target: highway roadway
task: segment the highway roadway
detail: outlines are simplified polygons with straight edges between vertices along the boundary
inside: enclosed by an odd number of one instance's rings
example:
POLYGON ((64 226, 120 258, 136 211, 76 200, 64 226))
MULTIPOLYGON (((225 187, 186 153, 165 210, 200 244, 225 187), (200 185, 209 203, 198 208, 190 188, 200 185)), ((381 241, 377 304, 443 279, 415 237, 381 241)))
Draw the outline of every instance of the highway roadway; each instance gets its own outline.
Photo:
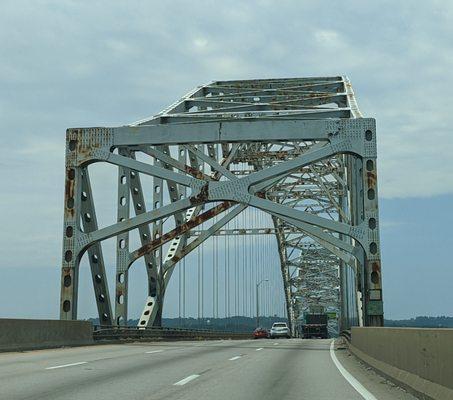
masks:
POLYGON ((333 349, 332 340, 313 340, 289 339, 264 340, 235 340, 188 342, 158 342, 103 345, 12 353, 0 353, 0 400, 61 400, 111 400, 115 399, 142 400, 173 399, 246 400, 333 400, 379 400, 396 399, 407 400, 415 398, 363 366, 338 342, 333 349))

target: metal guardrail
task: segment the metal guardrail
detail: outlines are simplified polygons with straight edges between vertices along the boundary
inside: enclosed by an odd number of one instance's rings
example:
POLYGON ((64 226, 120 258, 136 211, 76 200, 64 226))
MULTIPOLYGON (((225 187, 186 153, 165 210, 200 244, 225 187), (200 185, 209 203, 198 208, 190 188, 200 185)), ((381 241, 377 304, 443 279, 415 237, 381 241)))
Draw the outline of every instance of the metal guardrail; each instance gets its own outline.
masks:
POLYGON ((189 340, 212 339, 245 339, 252 338, 252 333, 247 333, 220 331, 197 329, 171 328, 165 327, 130 327, 104 326, 94 325, 93 336, 94 340, 144 340, 148 339, 161 340, 189 340))

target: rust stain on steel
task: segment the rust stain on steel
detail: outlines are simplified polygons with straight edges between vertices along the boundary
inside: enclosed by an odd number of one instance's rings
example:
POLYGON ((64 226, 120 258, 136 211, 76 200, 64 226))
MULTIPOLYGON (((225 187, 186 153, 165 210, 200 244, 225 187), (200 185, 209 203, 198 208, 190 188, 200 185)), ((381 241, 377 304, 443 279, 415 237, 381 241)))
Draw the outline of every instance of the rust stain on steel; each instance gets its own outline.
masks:
POLYGON ((169 232, 154 240, 144 245, 138 249, 133 253, 135 259, 143 256, 178 236, 182 235, 191 229, 212 218, 213 217, 230 208, 234 203, 229 201, 226 201, 195 217, 189 221, 183 224, 178 226, 169 232))
POLYGON ((103 147, 103 140, 102 129, 95 128, 90 130, 74 129, 70 130, 70 134, 71 133, 77 137, 71 140, 75 140, 75 149, 72 151, 76 152, 81 159, 87 159, 91 158, 94 150, 99 149, 103 147), (85 138, 82 136, 85 135, 85 138))
POLYGON ((194 177, 198 179, 208 179, 208 178, 204 173, 197 169, 188 165, 185 165, 185 172, 186 172, 194 177))
POLYGON ((367 183, 369 188, 374 188, 376 187, 377 179, 375 172, 369 171, 367 173, 367 183))
POLYGON ((66 171, 65 193, 65 214, 70 217, 73 218, 74 216, 75 208, 75 189, 75 179, 71 179, 68 177, 70 173, 70 171, 74 169, 72 168, 67 168, 66 171), (72 201, 72 207, 68 207, 70 201, 71 203, 72 201))
POLYGON ((206 183, 201 189, 199 194, 197 196, 193 196, 189 198, 189 202, 190 201, 192 205, 198 205, 204 203, 208 200, 208 184, 206 183))
POLYGON ((72 289, 71 288, 72 285, 68 285, 64 284, 66 280, 66 277, 68 277, 72 280, 71 268, 69 267, 63 267, 62 270, 62 289, 64 293, 70 293, 72 289))
POLYGON ((372 271, 374 272, 378 272, 379 274, 381 270, 380 263, 381 262, 375 261, 372 264, 372 271))
POLYGON ((177 263, 185 254, 183 256, 179 256, 175 255, 172 257, 172 261, 175 263, 177 263))

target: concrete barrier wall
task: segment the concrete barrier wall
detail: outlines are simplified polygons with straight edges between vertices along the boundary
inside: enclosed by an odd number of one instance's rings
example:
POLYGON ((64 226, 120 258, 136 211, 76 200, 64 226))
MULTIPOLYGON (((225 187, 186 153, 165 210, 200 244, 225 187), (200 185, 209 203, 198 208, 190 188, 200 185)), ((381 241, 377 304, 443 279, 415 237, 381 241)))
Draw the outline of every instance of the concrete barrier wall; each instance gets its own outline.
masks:
POLYGON ((71 321, 49 320, 4 319, 0 319, 0 351, 14 351, 69 346, 85 345, 93 343, 93 331, 92 324, 87 321, 71 321))
POLYGON ((432 399, 453 399, 453 329, 386 328, 364 327, 365 328, 352 327, 351 351, 366 362, 407 387, 432 399))

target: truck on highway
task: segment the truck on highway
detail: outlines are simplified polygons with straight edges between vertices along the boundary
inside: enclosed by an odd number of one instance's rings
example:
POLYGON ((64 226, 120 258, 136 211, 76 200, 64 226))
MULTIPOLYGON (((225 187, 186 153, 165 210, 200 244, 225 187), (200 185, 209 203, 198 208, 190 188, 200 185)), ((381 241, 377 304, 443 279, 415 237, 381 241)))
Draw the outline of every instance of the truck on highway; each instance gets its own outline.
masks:
POLYGON ((316 306, 318 307, 310 307, 308 312, 304 313, 303 322, 301 328, 302 337, 305 339, 312 338, 328 338, 328 316, 325 312, 323 307, 316 306))

